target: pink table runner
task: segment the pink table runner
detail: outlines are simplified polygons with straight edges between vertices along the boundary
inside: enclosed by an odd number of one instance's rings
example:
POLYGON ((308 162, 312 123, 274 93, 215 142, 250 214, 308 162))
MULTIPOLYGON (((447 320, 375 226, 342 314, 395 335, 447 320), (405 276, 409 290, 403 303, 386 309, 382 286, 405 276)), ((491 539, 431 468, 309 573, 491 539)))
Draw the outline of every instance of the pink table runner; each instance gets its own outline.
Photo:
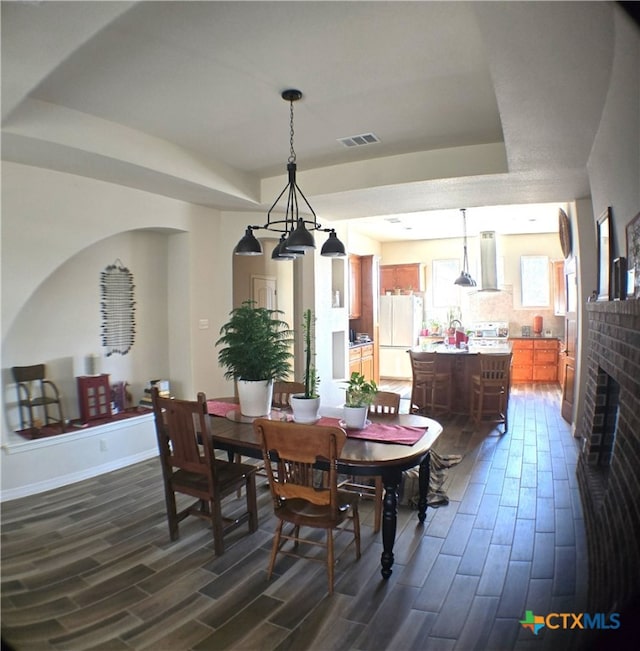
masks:
POLYGON ((225 417, 228 412, 232 411, 238 407, 238 403, 232 402, 221 401, 213 400, 207 400, 207 409, 209 414, 216 416, 225 417))
MULTIPOLYGON (((349 438, 355 438, 373 441, 407 445, 414 445, 424 434, 426 429, 422 427, 405 426, 394 424, 388 424, 377 422, 373 422, 361 430, 346 429, 349 438)), ((230 412, 238 409, 238 403, 214 400, 207 400, 208 413, 215 416, 225 417, 230 412)), ((321 417, 315 424, 319 425, 344 427, 343 423, 339 418, 321 417)), ((291 414, 287 414, 287 420, 292 420, 291 414)))
MULTIPOLYGON (((406 426, 394 424, 386 424, 378 422, 374 422, 361 430, 346 430, 349 438, 355 438, 368 440, 378 442, 383 442, 407 445, 412 445, 422 438, 427 428, 420 427, 406 426)), ((338 426, 342 427, 340 419, 335 418, 323 417, 315 424, 329 426, 338 426)))

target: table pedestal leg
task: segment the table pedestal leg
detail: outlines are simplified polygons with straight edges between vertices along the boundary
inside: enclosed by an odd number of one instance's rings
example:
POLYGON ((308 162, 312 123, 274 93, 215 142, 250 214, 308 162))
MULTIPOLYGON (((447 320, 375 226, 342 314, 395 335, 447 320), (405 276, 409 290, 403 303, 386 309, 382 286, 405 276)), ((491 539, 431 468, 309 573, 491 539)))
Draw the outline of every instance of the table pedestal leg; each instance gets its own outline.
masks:
POLYGON ((390 469, 383 474, 383 480, 385 491, 383 502, 382 531, 383 551, 381 557, 381 573, 384 579, 388 579, 392 572, 392 567, 394 560, 393 548, 395 540, 397 521, 397 502, 398 500, 397 491, 401 478, 401 471, 390 469))
POLYGON ((419 491, 418 512, 418 516, 420 523, 424 523, 426 516, 428 492, 430 477, 430 453, 427 454, 419 466, 419 491))

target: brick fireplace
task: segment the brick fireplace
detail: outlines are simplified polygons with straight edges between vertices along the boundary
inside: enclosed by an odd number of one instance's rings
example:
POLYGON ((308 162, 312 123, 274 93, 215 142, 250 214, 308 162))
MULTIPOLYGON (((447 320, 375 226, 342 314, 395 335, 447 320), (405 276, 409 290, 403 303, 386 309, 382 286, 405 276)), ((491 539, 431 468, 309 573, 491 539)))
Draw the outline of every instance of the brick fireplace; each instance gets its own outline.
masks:
POLYGON ((577 434, 582 440, 582 449, 577 468, 577 473, 585 520, 589 559, 589 610, 593 612, 620 611, 638 599, 640 586, 640 300, 587 303, 586 307, 589 329, 585 408, 578 422, 577 434))

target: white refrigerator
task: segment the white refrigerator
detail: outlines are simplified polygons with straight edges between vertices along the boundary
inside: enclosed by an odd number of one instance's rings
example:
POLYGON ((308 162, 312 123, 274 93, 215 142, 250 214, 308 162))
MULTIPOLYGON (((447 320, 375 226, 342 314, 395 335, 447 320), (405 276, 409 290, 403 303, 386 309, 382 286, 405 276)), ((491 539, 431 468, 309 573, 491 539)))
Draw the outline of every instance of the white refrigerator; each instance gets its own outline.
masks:
POLYGON ((407 351, 418 344, 418 339, 424 318, 422 297, 415 295, 385 295, 380 297, 379 311, 379 332, 380 376, 385 378, 412 379, 410 360, 407 351))

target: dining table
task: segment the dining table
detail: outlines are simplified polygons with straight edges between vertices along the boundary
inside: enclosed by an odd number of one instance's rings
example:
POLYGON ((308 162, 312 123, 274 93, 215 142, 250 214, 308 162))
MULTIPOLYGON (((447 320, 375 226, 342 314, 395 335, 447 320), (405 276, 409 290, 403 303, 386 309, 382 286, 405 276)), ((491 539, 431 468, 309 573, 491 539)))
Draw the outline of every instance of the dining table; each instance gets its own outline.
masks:
MULTIPOLYGON (((398 493, 403 471, 419 466, 419 480, 418 521, 422 525, 426 519, 427 499, 430 470, 430 451, 442 432, 442 425, 434 419, 414 414, 400 414, 380 417, 372 416, 363 430, 347 430, 341 420, 343 408, 321 407, 317 425, 341 425, 346 433, 347 439, 338 459, 338 472, 347 475, 368 476, 381 476, 384 487, 382 523, 382 537, 381 572, 383 579, 391 577, 394 560, 393 548, 395 542, 397 523, 398 493)), ((253 427, 254 418, 243 416, 234 398, 217 398, 208 401, 213 444, 216 449, 226 451, 230 459, 238 454, 257 459, 262 459, 261 442, 253 427)), ((284 420, 293 419, 289 411, 273 409, 265 418, 284 420)), ((320 461, 317 466, 322 469, 320 461)))

